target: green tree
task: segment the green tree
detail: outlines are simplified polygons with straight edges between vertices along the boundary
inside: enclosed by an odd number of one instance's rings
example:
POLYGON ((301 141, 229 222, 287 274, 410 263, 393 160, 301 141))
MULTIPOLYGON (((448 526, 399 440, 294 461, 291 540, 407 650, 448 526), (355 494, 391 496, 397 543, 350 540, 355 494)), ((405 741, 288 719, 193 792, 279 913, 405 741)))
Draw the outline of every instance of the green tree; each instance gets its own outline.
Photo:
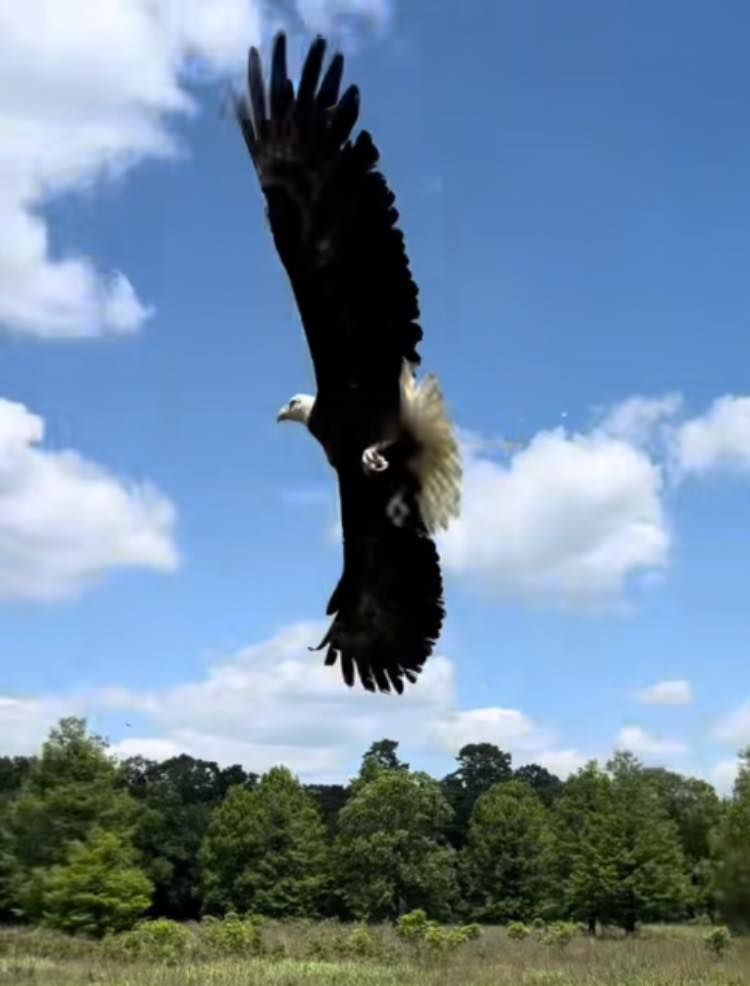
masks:
POLYGON ((620 752, 606 765, 612 777, 612 790, 618 827, 617 842, 619 847, 617 856, 618 890, 613 916, 626 931, 633 932, 640 921, 676 920, 684 917, 690 896, 685 860, 681 848, 676 824, 669 816, 653 784, 649 782, 639 761, 630 752, 620 752))
POLYGON ((750 930, 750 746, 740 756, 740 769, 735 782, 732 796, 719 829, 717 844, 717 863, 714 885, 718 907, 723 919, 733 928, 740 931, 750 930))
POLYGON ((373 743, 363 756, 359 774, 352 785, 352 790, 374 779, 377 774, 382 771, 408 771, 409 765, 401 761, 397 754, 398 742, 388 739, 384 739, 373 743))
POLYGON ((334 838, 337 827, 339 814, 351 793, 348 787, 338 784, 305 784, 305 790, 315 803, 320 813, 326 828, 327 833, 330 839, 334 838))
POLYGON ((5 816, 8 810, 0 806, 0 922, 10 922, 14 916, 14 908, 19 877, 18 863, 15 856, 13 840, 5 816))
POLYGON ((443 793, 453 810, 453 818, 447 833, 452 844, 457 848, 461 848, 467 840, 470 819, 477 800, 494 785, 511 780, 513 776, 510 755, 491 743, 467 744, 461 748, 457 756, 458 769, 445 777, 441 783, 443 793))
POLYGON ((346 912, 360 919, 394 919, 405 912, 421 908, 434 918, 449 917, 456 896, 455 853, 447 844, 443 832, 451 816, 451 810, 435 781, 424 773, 398 769, 381 771, 370 781, 359 786, 340 812, 338 833, 334 846, 334 872, 339 894, 346 912))
POLYGON ((690 887, 688 909, 691 916, 706 913, 711 915, 714 910, 712 890, 713 860, 713 845, 722 815, 721 801, 712 785, 705 781, 692 777, 686 777, 663 768, 648 768, 643 771, 646 779, 655 786, 668 815, 675 824, 686 864, 690 887))
POLYGON ((473 918, 493 922, 524 921, 538 914, 544 899, 549 839, 549 822, 546 810, 536 794, 525 784, 519 781, 509 781, 494 786, 478 799, 471 817, 467 844, 462 856, 462 872, 466 896, 473 918))
POLYGON ((614 800, 611 778, 593 761, 566 781, 552 813, 552 840, 550 852, 550 897, 547 910, 551 917, 570 917, 586 922, 590 933, 595 933, 598 923, 609 921, 615 912, 619 877, 618 862, 622 849, 622 831, 614 800))
POLYGON ((258 913, 277 918, 311 916, 316 914, 325 891, 326 863, 325 831, 317 809, 298 781, 285 767, 275 767, 263 776, 255 791, 239 785, 231 788, 224 801, 216 810, 208 827, 200 853, 204 893, 204 907, 207 913, 220 914, 233 910, 239 913, 258 913))
POLYGON ((534 791, 546 807, 551 807, 562 788, 562 781, 544 767, 537 764, 532 763, 523 765, 514 771, 513 778, 529 785, 534 791))
POLYGON ((0 756, 0 807, 8 802, 19 793, 35 762, 35 758, 22 756, 0 756))
POLYGON ((201 879, 198 856, 213 811, 222 801, 229 787, 236 784, 249 788, 255 787, 257 775, 249 775, 238 765, 222 769, 214 762, 181 755, 159 763, 133 757, 122 765, 129 790, 143 807, 134 834, 134 843, 142 853, 144 868, 155 885, 151 914, 181 920, 197 919, 200 915, 202 904, 201 879))
POLYGON ((108 754, 106 741, 97 736, 88 734, 84 719, 66 718, 52 729, 39 758, 32 767, 19 794, 10 804, 7 815, 7 837, 16 866, 11 897, 21 913, 32 919, 41 916, 40 882, 46 869, 64 862, 68 848, 74 842, 85 842, 93 827, 128 835, 137 819, 138 806, 123 788, 118 766, 108 754))
POLYGON ((134 849, 119 834, 94 828, 84 843, 70 843, 65 864, 55 866, 46 871, 41 881, 42 920, 44 924, 64 931, 100 937, 109 932, 117 932, 129 929, 150 905, 153 886, 142 870, 137 867, 134 849))

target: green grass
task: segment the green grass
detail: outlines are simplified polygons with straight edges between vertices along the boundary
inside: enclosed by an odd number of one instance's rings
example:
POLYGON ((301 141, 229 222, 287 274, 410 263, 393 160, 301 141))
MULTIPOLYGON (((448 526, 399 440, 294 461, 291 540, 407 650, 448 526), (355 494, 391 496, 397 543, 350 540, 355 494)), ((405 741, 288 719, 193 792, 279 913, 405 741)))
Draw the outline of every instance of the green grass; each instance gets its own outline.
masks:
POLYGON ((44 932, 0 929, 0 986, 243 986, 461 986, 746 986, 750 986, 750 939, 735 939, 728 954, 718 960, 703 945, 704 928, 648 928, 635 938, 604 937, 593 940, 580 936, 563 947, 543 943, 535 938, 511 942, 500 928, 484 929, 480 939, 467 942, 451 955, 415 954, 414 947, 398 940, 389 928, 373 928, 379 954, 360 959, 345 956, 350 929, 333 923, 314 925, 271 924, 262 928, 264 947, 273 957, 247 958, 207 958, 201 951, 201 929, 190 929, 190 954, 149 961, 116 959, 104 944, 44 932), (311 957, 315 954, 327 953, 331 958, 311 957))

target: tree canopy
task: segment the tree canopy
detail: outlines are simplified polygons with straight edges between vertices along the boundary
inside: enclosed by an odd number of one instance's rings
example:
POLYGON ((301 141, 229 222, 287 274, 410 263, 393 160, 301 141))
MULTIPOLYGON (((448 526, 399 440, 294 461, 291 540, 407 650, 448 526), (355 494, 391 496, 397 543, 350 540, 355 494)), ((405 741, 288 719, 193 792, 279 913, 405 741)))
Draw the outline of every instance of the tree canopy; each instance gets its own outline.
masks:
POLYGON ((468 744, 458 751, 456 767, 439 780, 409 767, 392 738, 373 742, 363 755, 359 772, 346 784, 302 784, 286 767, 274 767, 261 777, 236 764, 226 766, 184 755, 157 762, 136 756, 122 761, 112 754, 106 740, 90 732, 82 719, 61 719, 34 757, 0 756, 0 920, 38 922, 93 935, 127 927, 144 915, 185 920, 232 911, 282 918, 330 917, 383 920, 420 908, 429 919, 496 921, 551 919, 584 921, 592 932, 607 924, 634 931, 640 923, 717 915, 735 928, 750 928, 750 750, 744 754, 732 797, 722 801, 708 782, 661 768, 643 766, 631 753, 619 753, 603 766, 593 761, 563 781, 536 763, 514 768, 510 754, 489 743, 468 744))

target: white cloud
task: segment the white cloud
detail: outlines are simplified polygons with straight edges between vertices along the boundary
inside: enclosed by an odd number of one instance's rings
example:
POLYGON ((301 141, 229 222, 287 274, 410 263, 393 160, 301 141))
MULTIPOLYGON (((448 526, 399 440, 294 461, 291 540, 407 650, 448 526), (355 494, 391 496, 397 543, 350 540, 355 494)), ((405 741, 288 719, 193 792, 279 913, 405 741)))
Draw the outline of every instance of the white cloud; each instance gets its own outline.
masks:
POLYGON ((62 697, 15 697, 0 694, 0 737, 2 737, 2 756, 25 755, 37 752, 46 738, 51 728, 61 717, 79 714, 81 709, 81 701, 74 696, 62 697))
POLYGON ((653 685, 636 692, 635 697, 640 701, 648 704, 669 705, 681 705, 690 704, 693 700, 692 688, 689 681, 681 679, 667 680, 658 682, 653 685))
POLYGON ((74 595, 110 570, 125 567, 145 567, 169 572, 178 565, 177 550, 173 542, 174 506, 163 496, 149 485, 128 485, 72 451, 48 451, 41 447, 45 422, 21 404, 0 399, 0 600, 52 600, 74 595))
POLYGON ((447 571, 476 580, 495 595, 559 599, 576 606, 618 602, 630 577, 662 569, 667 563, 670 539, 661 499, 662 473, 643 451, 600 430, 589 434, 570 434, 559 428, 538 433, 525 448, 513 455, 508 466, 491 458, 486 446, 476 439, 464 443, 465 473, 462 515, 440 541, 447 571))
POLYGON ((721 396, 701 415, 685 419, 683 398, 678 392, 652 397, 636 395, 610 408, 596 411, 591 429, 580 434, 561 427, 539 431, 524 447, 466 432, 460 432, 465 468, 462 515, 439 540, 446 570, 469 581, 494 597, 534 600, 581 609, 627 606, 627 585, 635 583, 643 590, 662 581, 670 559, 671 534, 665 499, 678 492, 686 476, 727 469, 750 474, 750 396, 721 396))
POLYGON ((139 756, 159 762, 179 755, 184 751, 174 740, 157 737, 129 737, 111 745, 110 752, 122 759, 139 756))
POLYGON ((626 750, 645 757, 659 757, 681 755, 688 752, 688 746, 681 741, 660 739, 649 734, 641 726, 629 726, 621 729, 618 735, 616 747, 621 750, 626 750))
POLYGON ((605 415, 600 425, 600 429, 613 437, 619 438, 638 447, 658 448, 659 444, 669 440, 673 419, 682 407, 683 401, 681 394, 673 393, 654 398, 648 398, 638 395, 627 399, 618 404, 605 415))
MULTIPOLYGON (((39 211, 52 196, 92 187, 98 180, 122 175, 144 158, 166 159, 180 152, 168 125, 170 117, 194 113, 196 106, 182 84, 198 60, 209 75, 230 73, 241 67, 249 44, 258 42, 265 19, 280 21, 258 0, 66 0, 29 0, 0 6, 0 258, 0 324, 14 332, 49 338, 82 337, 133 332, 152 313, 123 272, 102 272, 91 258, 68 246, 59 254, 52 250, 48 228, 39 211)), ((378 28, 387 26, 390 0, 298 0, 298 13, 311 28, 332 27, 345 13, 354 14, 357 22, 378 28)))
POLYGON ((734 784, 739 772, 740 762, 739 757, 719 760, 711 770, 711 780, 719 793, 726 796, 732 793, 734 784))
POLYGON ((59 715, 86 714, 93 722, 116 711, 127 721, 129 710, 138 716, 138 733, 120 738, 111 749, 121 757, 139 754, 160 759, 183 752, 225 763, 240 763, 257 772, 283 762, 307 780, 340 780, 357 768, 362 754, 371 743, 388 736, 399 740, 404 757, 434 764, 436 772, 452 770, 451 759, 465 743, 491 741, 510 751, 518 762, 534 761, 561 768, 571 765, 573 752, 554 749, 555 737, 520 710, 502 708, 460 709, 456 703, 453 663, 439 655, 428 661, 418 683, 400 696, 373 694, 343 685, 339 668, 325 668, 320 653, 310 653, 307 646, 318 643, 325 625, 313 622, 286 626, 269 639, 249 647, 213 665, 198 679, 155 691, 134 691, 115 686, 71 697, 0 700, 0 734, 5 723, 14 725, 4 731, 18 736, 18 752, 33 752, 59 715))
POLYGON ((297 6, 300 14, 311 30, 326 33, 339 29, 345 29, 347 25, 353 23, 364 24, 369 28, 381 31, 387 28, 391 22, 392 6, 390 0, 297 0, 297 6))
POLYGON ((551 749, 541 751, 533 756, 533 760, 563 780, 580 769, 592 758, 586 756, 576 749, 551 749))
POLYGON ((720 718, 714 727, 713 734, 716 739, 739 746, 750 744, 750 699, 720 718))
POLYGON ((448 752, 454 755, 465 745, 471 743, 492 743, 504 749, 512 748, 537 748, 544 745, 544 737, 539 735, 536 726, 529 717, 517 709, 494 707, 486 707, 448 713, 432 725, 432 734, 440 746, 448 752))
POLYGON ((678 465, 683 473, 704 474, 712 470, 735 470, 741 472, 750 472, 750 396, 724 395, 713 402, 706 413, 683 424, 677 433, 676 450, 678 465))

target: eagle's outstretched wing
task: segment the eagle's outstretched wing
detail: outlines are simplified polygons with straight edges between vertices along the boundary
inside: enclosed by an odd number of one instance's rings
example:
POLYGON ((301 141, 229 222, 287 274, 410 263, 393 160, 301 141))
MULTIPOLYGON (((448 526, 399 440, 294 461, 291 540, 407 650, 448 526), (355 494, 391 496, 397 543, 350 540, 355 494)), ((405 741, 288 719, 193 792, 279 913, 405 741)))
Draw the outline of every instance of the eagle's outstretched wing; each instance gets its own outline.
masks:
POLYGON ((265 86, 260 54, 252 47, 248 57, 248 97, 237 101, 237 116, 268 205, 268 216, 275 244, 292 284, 313 361, 319 398, 355 384, 363 392, 376 391, 378 401, 398 408, 398 383, 404 358, 416 366, 420 338, 418 290, 412 278, 391 190, 375 167, 380 156, 367 130, 349 140, 359 112, 359 91, 352 85, 339 95, 344 63, 341 53, 332 58, 320 82, 326 43, 320 36, 309 46, 296 93, 287 73, 285 34, 279 33, 274 40, 269 85, 265 86))
POLYGON ((428 536, 415 499, 415 486, 395 454, 387 471, 376 477, 365 477, 360 469, 338 469, 344 546, 344 570, 327 607, 328 614, 336 614, 318 650, 327 647, 326 664, 332 664, 339 658, 345 683, 353 685, 356 671, 365 689, 403 692, 404 678, 414 683, 440 634, 445 613, 439 557, 433 540, 428 536))

